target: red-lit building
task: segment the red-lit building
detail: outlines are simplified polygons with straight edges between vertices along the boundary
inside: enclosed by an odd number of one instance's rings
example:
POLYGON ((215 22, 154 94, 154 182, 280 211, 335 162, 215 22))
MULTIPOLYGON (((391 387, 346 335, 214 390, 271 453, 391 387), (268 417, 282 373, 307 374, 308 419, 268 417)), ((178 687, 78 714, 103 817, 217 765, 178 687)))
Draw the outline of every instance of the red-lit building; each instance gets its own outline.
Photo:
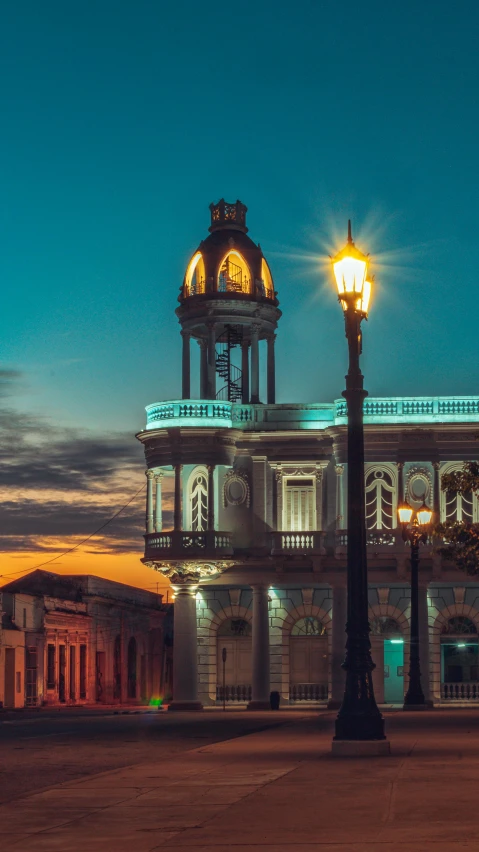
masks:
POLYGON ((1 591, 2 635, 0 646, 0 700, 5 708, 13 707, 68 704, 145 704, 162 697, 168 690, 168 665, 169 643, 165 641, 165 622, 170 608, 162 605, 161 596, 139 589, 93 576, 63 575, 37 570, 3 587, 1 591))

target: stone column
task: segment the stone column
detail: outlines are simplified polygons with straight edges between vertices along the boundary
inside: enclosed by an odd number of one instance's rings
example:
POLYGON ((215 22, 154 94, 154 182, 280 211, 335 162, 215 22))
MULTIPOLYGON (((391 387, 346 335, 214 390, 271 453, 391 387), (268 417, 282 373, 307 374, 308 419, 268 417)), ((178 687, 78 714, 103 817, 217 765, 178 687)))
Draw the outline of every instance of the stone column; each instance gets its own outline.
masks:
POLYGON ((203 400, 208 398, 208 344, 207 340, 197 340, 200 347, 200 398, 203 400))
POLYGON ((272 333, 267 339, 267 400, 268 404, 275 404, 275 341, 276 335, 272 333))
POLYGON ((343 501, 343 483, 344 465, 339 464, 335 465, 336 481, 336 529, 340 530, 344 528, 343 501))
POLYGON ((276 484, 276 502, 277 510, 276 527, 278 531, 283 530, 283 472, 281 468, 277 468, 275 472, 276 484))
POLYGON ((420 655, 421 684, 426 704, 432 704, 430 690, 429 628, 428 624, 429 620, 427 592, 428 594, 428 586, 419 585, 418 594, 418 611, 420 655))
POLYGON ((242 354, 242 403, 245 404, 249 403, 249 341, 243 339, 241 344, 242 354))
POLYGON ((247 710, 263 710, 270 709, 270 669, 269 634, 268 587, 259 585, 253 587, 253 610, 252 633, 252 697, 247 710))
POLYGON ((440 478, 439 476, 440 462, 434 462, 433 465, 434 470, 433 489, 433 522, 438 523, 440 522, 440 478))
POLYGON ((182 464, 175 464, 174 467, 175 478, 174 495, 174 531, 182 531, 182 516, 181 493, 181 482, 182 464))
POLYGON ((182 330, 181 334, 183 339, 182 356, 182 399, 190 399, 191 394, 190 385, 190 378, 191 374, 190 363, 190 331, 182 330))
POLYGON ((207 399, 216 399, 216 329, 214 323, 208 323, 208 378, 207 399))
POLYGON ((156 490, 155 501, 155 532, 162 532, 162 494, 161 487, 163 475, 163 471, 155 475, 156 490))
POLYGON ((147 478, 147 491, 146 514, 146 533, 154 533, 154 524, 153 501, 153 484, 155 476, 153 470, 147 470, 145 474, 147 478))
POLYGON ((315 521, 316 525, 316 530, 321 531, 323 527, 322 522, 322 485, 323 471, 321 468, 317 468, 315 472, 315 489, 316 511, 316 517, 315 521))
POLYGON ((207 469, 208 471, 208 494, 207 517, 207 527, 208 531, 214 531, 215 527, 214 497, 214 477, 215 465, 209 465, 207 469))
POLYGON ((339 708, 342 702, 344 696, 345 682, 345 671, 340 667, 345 657, 346 634, 345 629, 347 617, 347 591, 346 586, 333 586, 332 632, 331 653, 331 696, 328 705, 331 708, 339 708))
POLYGON ((169 707, 169 711, 197 711, 202 710, 202 705, 198 699, 198 657, 197 634, 196 605, 197 585, 174 585, 175 598, 174 605, 174 645, 173 668, 173 700, 169 707))
POLYGON ((257 324, 254 324, 251 333, 251 403, 259 403, 259 328, 257 324))
MULTIPOLYGON (((405 497, 404 492, 404 477, 403 473, 404 467, 404 462, 397 462, 398 478, 398 504, 402 503, 405 497)), ((397 524, 397 518, 396 521, 397 524)))

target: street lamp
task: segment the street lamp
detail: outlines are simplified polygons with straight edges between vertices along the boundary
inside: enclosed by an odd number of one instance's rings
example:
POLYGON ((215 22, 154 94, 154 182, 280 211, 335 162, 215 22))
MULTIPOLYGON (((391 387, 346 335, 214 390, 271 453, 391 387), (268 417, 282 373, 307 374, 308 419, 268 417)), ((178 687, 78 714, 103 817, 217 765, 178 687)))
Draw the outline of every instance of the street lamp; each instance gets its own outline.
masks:
POLYGON ((333 753, 389 753, 389 747, 384 731, 384 720, 375 701, 372 679, 372 672, 375 666, 371 657, 371 645, 369 637, 365 502, 363 414, 363 402, 367 394, 363 387, 363 376, 360 371, 359 360, 362 349, 361 323, 367 316, 371 291, 371 280, 368 276, 368 258, 355 247, 351 234, 351 224, 349 220, 347 245, 331 260, 340 303, 344 312, 345 328, 349 351, 349 369, 346 378, 346 390, 342 392, 347 402, 348 426, 348 500, 346 656, 342 666, 346 672, 345 694, 336 720, 333 753))
POLYGON ((432 517, 432 512, 425 503, 416 511, 405 501, 398 508, 398 515, 402 530, 403 540, 409 542, 411 549, 411 601, 410 644, 409 683, 403 706, 405 710, 427 709, 421 682, 418 611, 418 603, 419 587, 418 583, 419 565, 419 542, 426 542, 429 525, 432 517))

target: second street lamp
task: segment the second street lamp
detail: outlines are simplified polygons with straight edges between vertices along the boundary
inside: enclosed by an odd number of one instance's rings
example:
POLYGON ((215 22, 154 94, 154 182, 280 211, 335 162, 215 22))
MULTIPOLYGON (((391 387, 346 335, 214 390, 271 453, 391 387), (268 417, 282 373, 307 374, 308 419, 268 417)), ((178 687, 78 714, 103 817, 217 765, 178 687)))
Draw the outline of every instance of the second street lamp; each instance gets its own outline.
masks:
POLYGON ((416 511, 405 501, 398 508, 398 514, 402 529, 402 538, 411 545, 411 600, 409 685, 404 701, 404 710, 418 710, 427 709, 427 706, 421 683, 420 660, 419 627, 419 542, 426 542, 432 516, 432 512, 425 503, 416 511))
POLYGON ((389 744, 384 735, 384 721, 375 701, 372 679, 373 664, 369 634, 365 504, 363 410, 363 401, 366 396, 359 361, 362 348, 361 321, 367 317, 371 287, 368 277, 368 258, 355 247, 351 234, 351 225, 348 221, 348 240, 346 246, 332 261, 339 299, 344 312, 345 328, 349 351, 349 369, 346 378, 346 390, 342 392, 347 402, 348 429, 347 436, 348 537, 347 542, 347 594, 346 653, 343 667, 346 672, 345 694, 336 720, 332 751, 339 754, 389 753, 389 744))

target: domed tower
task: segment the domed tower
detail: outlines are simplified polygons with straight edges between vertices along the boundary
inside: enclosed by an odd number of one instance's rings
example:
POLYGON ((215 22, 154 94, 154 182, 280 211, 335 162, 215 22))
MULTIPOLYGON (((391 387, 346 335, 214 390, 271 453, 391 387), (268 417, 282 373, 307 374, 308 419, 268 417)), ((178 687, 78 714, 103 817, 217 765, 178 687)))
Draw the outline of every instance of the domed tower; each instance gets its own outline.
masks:
POLYGON ((255 244, 247 234, 246 219, 247 207, 239 201, 228 203, 222 198, 218 203, 210 205, 211 215, 210 235, 200 244, 189 263, 179 297, 180 306, 175 310, 182 328, 183 346, 182 375, 182 399, 191 398, 190 342, 192 338, 199 342, 200 352, 200 399, 216 399, 247 403, 260 403, 260 341, 267 340, 266 374, 267 403, 275 403, 275 364, 274 345, 277 322, 281 316, 270 270, 259 244, 255 244))

